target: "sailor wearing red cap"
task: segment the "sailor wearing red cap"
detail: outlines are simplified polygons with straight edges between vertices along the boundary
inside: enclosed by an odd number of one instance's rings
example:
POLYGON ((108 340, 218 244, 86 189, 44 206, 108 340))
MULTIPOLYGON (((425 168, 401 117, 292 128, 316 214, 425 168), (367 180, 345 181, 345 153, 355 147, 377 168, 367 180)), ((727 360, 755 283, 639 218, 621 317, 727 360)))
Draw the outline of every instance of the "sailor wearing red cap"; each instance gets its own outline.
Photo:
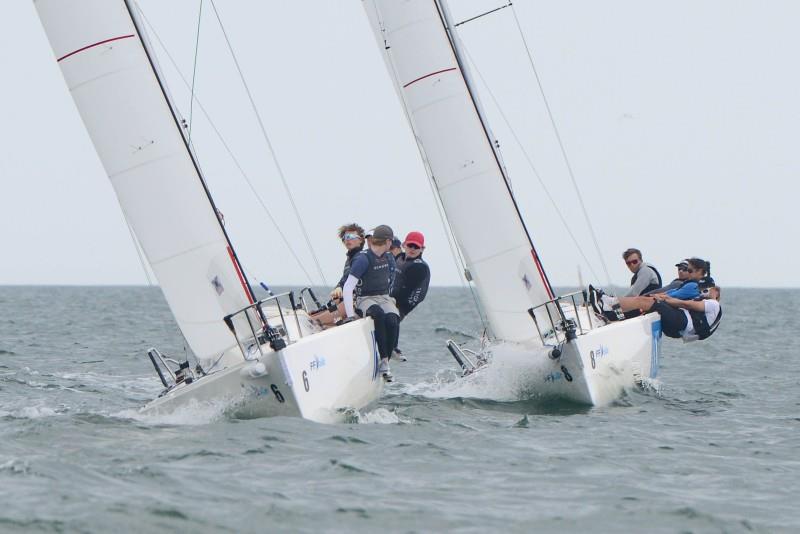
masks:
MULTIPOLYGON (((425 299, 430 281, 430 270, 428 264, 423 260, 422 255, 425 249, 424 235, 416 230, 408 233, 402 244, 404 252, 396 257, 397 275, 391 296, 395 298, 401 320, 425 299)), ((395 356, 402 361, 406 361, 405 355, 395 346, 395 356)))

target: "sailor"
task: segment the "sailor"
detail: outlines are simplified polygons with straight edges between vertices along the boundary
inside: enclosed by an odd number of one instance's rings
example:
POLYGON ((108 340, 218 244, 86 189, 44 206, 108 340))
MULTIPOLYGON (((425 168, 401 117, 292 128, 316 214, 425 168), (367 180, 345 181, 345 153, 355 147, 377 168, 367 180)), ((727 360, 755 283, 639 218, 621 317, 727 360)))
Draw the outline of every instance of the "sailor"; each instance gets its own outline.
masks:
POLYGON ((396 345, 399 329, 399 312, 390 294, 396 268, 394 257, 388 252, 394 235, 392 229, 385 225, 379 225, 367 234, 368 247, 354 256, 350 266, 349 273, 343 287, 344 304, 347 320, 353 319, 355 315, 371 317, 374 322, 376 342, 380 356, 379 371, 388 382, 392 380, 389 364, 393 349, 396 345))
POLYGON ((677 277, 667 285, 644 293, 645 295, 649 295, 657 293, 663 293, 671 290, 680 288, 689 278, 687 260, 684 260, 674 265, 677 267, 677 277))
POLYGON ((396 260, 402 253, 402 243, 397 237, 393 237, 389 253, 390 252, 396 260))
POLYGON ((705 260, 695 257, 686 260, 687 264, 686 272, 687 278, 679 287, 667 291, 659 292, 671 297, 682 300, 691 300, 697 298, 700 294, 701 286, 706 287, 714 286, 713 280, 710 276, 710 263, 705 260))
MULTIPOLYGON (((633 273, 630 283, 630 287, 624 295, 626 297, 640 296, 650 291, 660 288, 662 284, 661 276, 655 268, 642 260, 642 254, 640 250, 635 248, 629 248, 623 252, 622 256, 628 269, 633 273)), ((640 312, 637 308, 623 313, 619 312, 616 297, 605 295, 602 290, 598 290, 589 285, 589 300, 596 313, 603 316, 607 321, 615 321, 638 316, 640 312), (613 303, 608 299, 614 299, 613 303)))
MULTIPOLYGON (((663 296, 681 300, 692 300, 697 298, 701 295, 701 291, 715 285, 713 278, 709 275, 710 265, 708 261, 698 258, 691 258, 686 260, 687 264, 686 272, 688 277, 678 287, 665 291, 660 289, 646 294, 650 296, 663 296)), ((641 314, 638 310, 627 311, 621 308, 621 298, 604 294, 590 286, 590 302, 597 313, 612 321, 634 317, 641 314), (620 315, 623 310, 624 314, 620 315)))
POLYGON ((696 299, 689 300, 682 300, 662 294, 652 296, 630 297, 619 297, 620 308, 624 311, 640 309, 646 313, 651 312, 658 312, 661 318, 662 331, 666 336, 674 338, 682 338, 686 341, 702 340, 707 338, 715 332, 722 318, 722 312, 720 303, 721 289, 716 286, 705 288, 696 299))
POLYGON ((342 298, 342 289, 348 277, 352 260, 354 256, 363 250, 365 240, 364 229, 359 225, 355 223, 351 223, 339 227, 338 232, 339 237, 346 249, 346 259, 343 270, 343 274, 336 286, 330 294, 331 299, 338 299, 342 298))
POLYGON ((641 251, 635 248, 628 248, 622 255, 627 267, 633 274, 630 287, 624 296, 638 296, 650 291, 661 287, 662 283, 661 277, 657 270, 651 265, 643 262, 641 251))
MULTIPOLYGON (((430 281, 430 268, 422 257, 425 246, 424 235, 416 230, 408 233, 402 244, 404 251, 396 257, 398 274, 391 294, 394 298, 399 311, 401 320, 425 299, 430 281)), ((393 354, 401 361, 407 361, 401 350, 395 345, 393 354)))

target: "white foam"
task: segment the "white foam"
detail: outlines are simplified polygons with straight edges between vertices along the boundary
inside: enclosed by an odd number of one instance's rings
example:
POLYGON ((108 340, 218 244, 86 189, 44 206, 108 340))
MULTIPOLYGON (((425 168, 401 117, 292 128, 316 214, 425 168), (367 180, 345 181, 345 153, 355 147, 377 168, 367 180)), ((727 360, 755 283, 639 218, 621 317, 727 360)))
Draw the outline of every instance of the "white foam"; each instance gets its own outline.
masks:
POLYGON ((432 380, 405 386, 404 393, 432 398, 475 398, 506 402, 530 399, 537 395, 536 389, 548 371, 549 361, 546 355, 547 348, 533 349, 511 344, 496 344, 487 348, 490 353, 490 363, 476 372, 463 378, 457 372, 449 370, 437 373, 432 380))
POLYGON ((19 418, 37 419, 46 417, 50 417, 58 415, 57 411, 51 408, 42 406, 37 407, 35 406, 28 406, 20 409, 12 415, 19 418))
POLYGON ((399 416, 394 412, 385 408, 376 408, 376 409, 363 413, 358 413, 358 424, 398 424, 402 422, 399 416))
POLYGON ((220 400, 201 402, 194 399, 168 412, 145 412, 140 409, 126 409, 112 415, 115 417, 126 418, 153 425, 201 425, 208 424, 221 419, 234 402, 233 400, 226 401, 220 400))

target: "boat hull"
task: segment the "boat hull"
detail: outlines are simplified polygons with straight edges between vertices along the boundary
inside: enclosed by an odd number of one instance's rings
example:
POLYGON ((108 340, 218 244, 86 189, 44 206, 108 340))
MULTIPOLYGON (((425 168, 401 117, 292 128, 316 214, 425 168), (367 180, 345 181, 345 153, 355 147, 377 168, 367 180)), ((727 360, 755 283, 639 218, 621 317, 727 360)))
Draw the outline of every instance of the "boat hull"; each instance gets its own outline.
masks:
POLYGON ((362 409, 377 401, 382 392, 383 380, 378 372, 379 358, 375 341, 372 319, 366 318, 305 337, 276 352, 265 346, 263 356, 256 350, 254 356, 202 377, 189 384, 178 385, 142 408, 143 413, 151 415, 165 414, 200 404, 221 404, 227 413, 246 418, 282 416, 300 417, 322 423, 334 423, 344 420, 349 409, 362 409))
MULTIPOLYGON (((644 381, 657 378, 661 343, 661 322, 658 314, 649 314, 585 330, 572 341, 557 344, 561 356, 554 358, 550 357, 556 345, 519 345, 513 351, 516 363, 520 350, 524 355, 522 367, 515 363, 515 375, 525 383, 516 384, 520 394, 542 400, 563 400, 590 406, 607 406, 619 399, 625 391, 641 386, 644 381)), ((478 368, 479 372, 466 375, 465 380, 482 380, 478 377, 493 366, 502 366, 506 352, 501 350, 492 352, 486 364, 478 368)), ((587 325, 585 311, 582 324, 587 325)))
POLYGON ((653 379, 657 377, 661 340, 661 324, 659 314, 648 314, 639 317, 612 323, 589 331, 563 346, 561 358, 551 360, 550 369, 545 375, 540 390, 546 395, 560 396, 579 403, 596 406, 606 406, 619 399, 623 392, 641 385, 644 379, 653 379))

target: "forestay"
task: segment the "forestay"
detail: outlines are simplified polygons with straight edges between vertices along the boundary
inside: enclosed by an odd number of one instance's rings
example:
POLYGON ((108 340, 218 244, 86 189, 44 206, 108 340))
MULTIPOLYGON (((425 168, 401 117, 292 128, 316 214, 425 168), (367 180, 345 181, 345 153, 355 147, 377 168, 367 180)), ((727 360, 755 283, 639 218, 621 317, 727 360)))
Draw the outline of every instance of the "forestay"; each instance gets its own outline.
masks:
POLYGON ((189 345, 201 363, 208 364, 236 342, 222 320, 224 316, 250 304, 251 294, 189 148, 177 114, 158 75, 157 67, 140 32, 141 28, 130 5, 122 0, 37 0, 35 5, 68 86, 125 214, 159 282, 168 303, 189 345))
MULTIPOLYGON (((449 32, 446 7, 434 0, 364 0, 366 11, 413 130, 438 194, 495 337, 511 341, 539 339, 526 309, 552 299, 552 291, 520 215, 502 164, 496 151, 476 94, 472 91, 467 66, 459 56, 457 37, 449 32)), ((539 324, 549 324, 543 316, 539 324)))

